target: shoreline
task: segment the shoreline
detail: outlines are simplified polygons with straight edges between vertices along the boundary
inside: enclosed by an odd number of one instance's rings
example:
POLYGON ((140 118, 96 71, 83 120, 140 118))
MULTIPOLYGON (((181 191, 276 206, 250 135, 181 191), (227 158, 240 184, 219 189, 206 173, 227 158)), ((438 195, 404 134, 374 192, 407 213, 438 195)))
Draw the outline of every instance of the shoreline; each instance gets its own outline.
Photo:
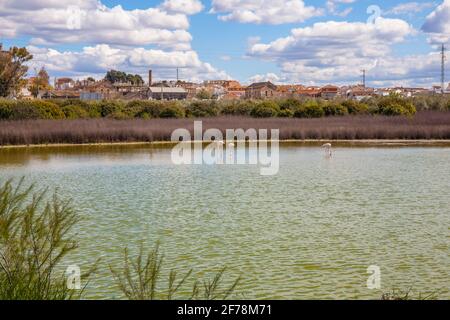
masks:
MULTIPOLYGON (((450 140, 425 139, 421 140, 393 139, 371 139, 351 140, 339 139, 335 140, 325 139, 307 139, 303 140, 297 139, 289 139, 285 140, 274 140, 281 145, 286 144, 302 144, 306 147, 310 146, 315 147, 322 143, 331 143, 336 145, 336 147, 341 147, 346 145, 351 146, 363 146, 384 147, 388 146, 407 147, 421 146, 438 147, 450 147, 450 140)), ((110 142, 88 143, 52 143, 46 144, 14 145, 0 145, 0 150, 13 149, 27 149, 50 148, 89 147, 115 147, 148 146, 164 146, 166 147, 175 145, 179 142, 165 141, 141 142, 138 141, 134 142, 110 142)), ((202 141, 186 141, 186 143, 199 143, 202 141)), ((256 142, 269 142, 272 140, 259 140, 256 142)), ((212 142, 203 141, 203 144, 207 144, 212 142)), ((236 143, 243 142, 241 141, 233 141, 236 143)))

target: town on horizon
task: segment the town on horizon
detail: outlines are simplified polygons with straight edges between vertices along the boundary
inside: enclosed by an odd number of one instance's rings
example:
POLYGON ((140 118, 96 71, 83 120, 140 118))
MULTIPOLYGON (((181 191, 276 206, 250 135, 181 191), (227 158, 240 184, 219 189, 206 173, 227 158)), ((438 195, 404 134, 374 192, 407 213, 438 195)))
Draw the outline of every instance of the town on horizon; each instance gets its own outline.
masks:
POLYGON ((275 84, 270 81, 255 82, 245 86, 236 80, 206 80, 199 83, 180 80, 171 80, 153 81, 152 70, 149 70, 148 80, 146 83, 141 76, 113 70, 109 71, 104 79, 98 80, 91 77, 79 80, 68 77, 54 78, 53 85, 50 85, 50 78, 43 67, 35 77, 29 77, 26 84, 17 97, 24 99, 42 98, 47 99, 70 99, 93 100, 115 99, 128 100, 146 99, 157 100, 179 100, 202 99, 230 100, 243 99, 272 99, 295 98, 320 98, 328 100, 339 98, 360 100, 376 96, 387 96, 393 93, 406 97, 435 94, 450 94, 450 82, 442 91, 442 86, 434 85, 430 88, 416 87, 390 87, 378 88, 367 86, 365 82, 365 71, 361 83, 341 86, 330 84, 323 86, 308 86, 300 84, 275 84), (40 77, 39 83, 44 83, 44 88, 33 94, 31 89, 40 77), (121 75, 122 77, 111 77, 111 74, 121 75))

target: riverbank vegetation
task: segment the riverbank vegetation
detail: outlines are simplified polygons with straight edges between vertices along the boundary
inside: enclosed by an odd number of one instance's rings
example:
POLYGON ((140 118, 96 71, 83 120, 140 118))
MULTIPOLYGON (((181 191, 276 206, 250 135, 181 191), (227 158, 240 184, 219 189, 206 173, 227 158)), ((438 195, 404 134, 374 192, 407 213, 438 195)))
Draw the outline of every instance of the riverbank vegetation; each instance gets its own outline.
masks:
MULTIPOLYGON (((383 140, 404 139, 409 140, 450 139, 450 112, 428 111, 417 112, 414 117, 394 116, 377 116, 365 115, 332 117, 308 119, 294 118, 252 118, 248 116, 227 116, 203 118, 203 129, 216 128, 224 132, 228 129, 280 129, 280 140, 297 140, 314 139, 337 140, 357 140, 378 139, 383 140)), ((67 144, 112 143, 170 141, 172 132, 179 128, 185 128, 190 131, 193 137, 193 119, 148 119, 117 120, 100 118, 101 119, 57 120, 39 120, 5 121, 0 122, 0 145, 67 144)))
POLYGON ((51 120, 72 119, 104 118, 120 120, 133 119, 174 118, 192 118, 226 116, 246 116, 256 118, 319 118, 333 116, 359 115, 414 116, 417 111, 433 110, 438 111, 450 111, 450 99, 442 96, 425 96, 408 99, 393 95, 394 96, 367 99, 360 102, 353 100, 333 100, 329 101, 317 99, 288 99, 264 101, 247 100, 225 101, 208 100, 204 101, 160 101, 138 100, 129 102, 119 101, 93 101, 89 102, 77 100, 34 100, 28 101, 0 100, 0 120, 27 120, 46 119, 51 120))
MULTIPOLYGON (((68 278, 63 260, 79 247, 72 229, 80 220, 70 201, 63 201, 56 194, 52 197, 47 197, 47 190, 36 191, 34 186, 25 187, 22 179, 18 184, 8 181, 0 185, 0 300, 64 300, 82 298, 84 287, 89 279, 95 276, 95 264, 86 274, 80 274, 81 290, 73 290, 68 285, 68 278)), ((193 274, 192 270, 187 271, 179 281, 175 270, 168 271, 163 264, 163 258, 159 251, 158 246, 147 254, 145 249, 142 245, 136 257, 131 258, 125 248, 124 263, 119 269, 111 267, 111 271, 116 281, 116 286, 126 299, 148 300, 153 299, 226 299, 234 292, 240 279, 233 281, 231 286, 221 286, 225 269, 220 270, 212 280, 200 281, 193 281, 192 290, 184 287, 193 274), (166 291, 159 286, 163 275, 168 277, 166 291)))

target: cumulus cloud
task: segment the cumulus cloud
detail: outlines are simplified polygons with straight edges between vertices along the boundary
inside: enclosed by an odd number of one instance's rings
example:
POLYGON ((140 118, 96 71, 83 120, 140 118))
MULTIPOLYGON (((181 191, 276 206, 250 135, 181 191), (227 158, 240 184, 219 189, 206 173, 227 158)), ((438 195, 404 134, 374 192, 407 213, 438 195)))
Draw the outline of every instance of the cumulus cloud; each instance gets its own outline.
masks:
POLYGON ((265 82, 269 81, 276 84, 284 81, 277 75, 274 73, 268 73, 266 74, 257 74, 249 78, 248 82, 250 83, 261 82, 265 82))
POLYGON ((306 6, 303 0, 229 0, 225 1, 221 0, 212 0, 212 7, 210 13, 219 14, 219 19, 223 21, 236 21, 242 23, 269 24, 276 25, 281 24, 302 22, 314 16, 322 15, 323 11, 312 6, 306 6))
POLYGON ((230 78, 225 72, 216 69, 208 63, 202 62, 196 52, 191 50, 187 51, 166 51, 153 49, 137 48, 115 48, 104 44, 90 47, 85 47, 81 52, 67 51, 60 51, 53 49, 30 46, 28 48, 30 52, 34 55, 33 64, 37 66, 43 66, 53 74, 60 75, 68 75, 76 77, 82 77, 88 75, 92 75, 100 78, 104 76, 107 70, 114 69, 140 74, 147 79, 148 69, 154 69, 155 78, 175 78, 175 68, 181 68, 182 78, 192 80, 199 81, 209 79, 222 78, 226 79, 230 78))
POLYGON ((198 13, 202 11, 204 7, 200 0, 165 0, 161 7, 162 8, 167 11, 170 12, 185 13, 183 14, 193 15, 198 13))
POLYGON ((115 45, 155 45, 163 47, 175 47, 179 49, 189 49, 192 37, 188 31, 189 25, 187 15, 197 11, 199 3, 195 0, 166 0, 161 7, 144 9, 127 10, 119 6, 109 8, 97 0, 36 0, 0 0, 0 37, 13 38, 23 36, 32 37, 32 44, 90 43, 105 43, 115 45), (179 8, 182 3, 186 5, 184 12, 179 8))
POLYGON ((269 43, 256 43, 249 47, 248 56, 276 62, 281 70, 281 74, 277 76, 280 81, 288 82, 317 83, 359 81, 362 69, 366 69, 375 79, 404 79, 420 74, 432 64, 439 61, 430 62, 430 56, 423 56, 400 58, 393 57, 391 47, 395 44, 401 43, 409 36, 415 34, 413 27, 403 20, 379 18, 372 24, 357 22, 338 22, 332 21, 317 23, 309 27, 292 29, 289 36, 281 38, 269 43), (410 72, 414 67, 416 71, 414 75, 410 72))
POLYGON ((430 34, 430 41, 436 43, 448 42, 450 39, 450 0, 444 0, 442 4, 437 7, 431 14, 427 16, 426 20, 422 28, 423 31, 430 34))
POLYGON ((406 36, 413 34, 414 30, 409 24, 402 20, 396 19, 389 19, 379 18, 372 24, 357 22, 338 22, 332 21, 316 23, 310 27, 291 29, 291 35, 278 39, 268 44, 257 43, 252 45, 249 51, 249 55, 269 58, 284 59, 332 59, 340 60, 349 56, 356 57, 374 57, 389 51, 389 45, 395 43, 403 41, 406 36))

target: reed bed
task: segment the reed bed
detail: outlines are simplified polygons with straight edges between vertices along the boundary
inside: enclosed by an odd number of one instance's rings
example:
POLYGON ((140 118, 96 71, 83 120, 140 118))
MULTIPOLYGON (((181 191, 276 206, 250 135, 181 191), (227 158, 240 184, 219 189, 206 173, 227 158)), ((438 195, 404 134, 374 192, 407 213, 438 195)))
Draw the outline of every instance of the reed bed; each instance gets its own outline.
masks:
MULTIPOLYGON (((331 117, 310 119, 302 118, 265 118, 261 119, 248 117, 235 116, 195 119, 203 121, 203 129, 216 128, 225 132, 226 129, 280 129, 280 140, 294 139, 359 140, 373 139, 386 140, 398 139, 415 140, 435 139, 439 140, 450 139, 450 112, 428 111, 417 112, 414 117, 394 116, 396 117, 366 115, 331 117)), ((153 119, 147 120, 142 119, 120 120, 101 118, 100 119, 0 121, 0 145, 64 144, 110 143, 127 142, 143 142, 170 141, 172 132, 180 127, 190 130, 193 134, 194 119, 153 119)))

